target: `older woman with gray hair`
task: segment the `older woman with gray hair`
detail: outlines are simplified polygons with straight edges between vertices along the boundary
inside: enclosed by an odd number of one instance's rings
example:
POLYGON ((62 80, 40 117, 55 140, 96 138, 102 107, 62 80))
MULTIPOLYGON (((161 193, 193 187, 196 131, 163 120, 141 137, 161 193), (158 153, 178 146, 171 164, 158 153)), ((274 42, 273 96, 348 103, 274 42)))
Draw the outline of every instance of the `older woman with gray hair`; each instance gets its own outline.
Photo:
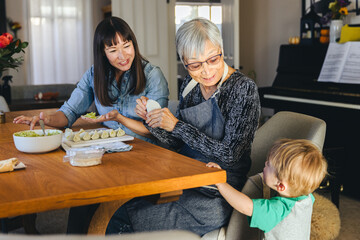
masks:
MULTIPOLYGON (((220 32, 216 25, 207 19, 197 18, 183 24, 176 33, 176 43, 177 51, 189 74, 184 80, 181 90, 179 105, 175 116, 166 108, 146 112, 147 97, 141 97, 137 102, 136 113, 144 119, 144 123, 149 131, 158 139, 184 155, 206 163, 215 162, 227 171, 227 182, 235 188, 241 190, 246 180, 246 176, 251 164, 250 158, 251 146, 260 115, 260 105, 257 87, 253 81, 225 63, 223 55, 223 45, 220 32)), ((126 204, 118 210, 110 222, 107 233, 134 231, 147 231, 171 229, 184 229, 202 235, 227 224, 231 214, 232 208, 219 193, 215 186, 209 186, 185 190, 179 201, 157 205, 153 205, 143 199, 135 199, 126 204)))

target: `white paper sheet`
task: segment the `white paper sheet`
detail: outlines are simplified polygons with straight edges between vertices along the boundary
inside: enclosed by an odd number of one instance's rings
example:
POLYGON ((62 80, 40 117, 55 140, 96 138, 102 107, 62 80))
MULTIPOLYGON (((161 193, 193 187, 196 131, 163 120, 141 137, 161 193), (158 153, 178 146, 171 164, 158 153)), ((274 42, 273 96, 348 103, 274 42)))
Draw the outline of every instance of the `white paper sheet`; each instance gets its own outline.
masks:
POLYGON ((360 84, 360 42, 349 42, 342 44, 334 43, 330 43, 321 71, 318 81, 321 82, 351 83, 352 84, 360 84))

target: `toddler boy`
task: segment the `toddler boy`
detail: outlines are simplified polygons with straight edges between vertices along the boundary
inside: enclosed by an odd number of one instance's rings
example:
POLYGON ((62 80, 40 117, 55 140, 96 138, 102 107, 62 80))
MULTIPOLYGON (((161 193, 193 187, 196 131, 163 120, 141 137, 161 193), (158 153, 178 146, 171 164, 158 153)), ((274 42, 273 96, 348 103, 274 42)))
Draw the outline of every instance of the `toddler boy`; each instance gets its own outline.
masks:
MULTIPOLYGON (((247 196, 233 188, 228 183, 220 183, 216 185, 224 198, 238 211, 248 216, 250 227, 254 227, 258 228, 264 232, 264 239, 310 239, 311 220, 313 203, 315 199, 311 193, 318 188, 327 173, 327 163, 319 149, 308 140, 302 140, 281 139, 274 144, 269 153, 263 172, 263 182, 272 189, 278 192, 279 196, 268 199, 251 199, 247 196)), ((210 162, 206 166, 221 168, 218 164, 210 162)))

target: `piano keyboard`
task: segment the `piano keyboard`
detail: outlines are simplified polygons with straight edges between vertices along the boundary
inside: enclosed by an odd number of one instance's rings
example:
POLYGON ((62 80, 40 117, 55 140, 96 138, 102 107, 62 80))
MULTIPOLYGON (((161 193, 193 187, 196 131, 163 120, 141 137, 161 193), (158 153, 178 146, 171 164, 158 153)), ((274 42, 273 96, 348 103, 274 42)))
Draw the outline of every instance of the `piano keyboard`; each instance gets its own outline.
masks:
POLYGON ((352 109, 360 110, 360 105, 356 104, 345 103, 328 101, 319 100, 309 99, 294 97, 282 96, 270 94, 265 94, 262 96, 266 99, 270 99, 284 101, 296 102, 303 103, 313 104, 327 106, 352 109))

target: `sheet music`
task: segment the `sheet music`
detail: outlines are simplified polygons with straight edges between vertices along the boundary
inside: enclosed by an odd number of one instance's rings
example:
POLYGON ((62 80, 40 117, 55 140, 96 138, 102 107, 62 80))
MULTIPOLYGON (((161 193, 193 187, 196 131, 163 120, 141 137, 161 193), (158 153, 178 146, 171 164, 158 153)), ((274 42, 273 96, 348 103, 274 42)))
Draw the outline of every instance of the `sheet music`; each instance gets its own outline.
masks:
POLYGON ((347 83, 360 84, 360 42, 349 42, 351 43, 349 46, 348 56, 346 59, 343 69, 341 77, 339 82, 343 83, 347 83))
POLYGON ((330 82, 345 83, 360 84, 360 42, 349 42, 342 44, 334 43, 330 43, 321 71, 318 81, 321 82, 330 82))

